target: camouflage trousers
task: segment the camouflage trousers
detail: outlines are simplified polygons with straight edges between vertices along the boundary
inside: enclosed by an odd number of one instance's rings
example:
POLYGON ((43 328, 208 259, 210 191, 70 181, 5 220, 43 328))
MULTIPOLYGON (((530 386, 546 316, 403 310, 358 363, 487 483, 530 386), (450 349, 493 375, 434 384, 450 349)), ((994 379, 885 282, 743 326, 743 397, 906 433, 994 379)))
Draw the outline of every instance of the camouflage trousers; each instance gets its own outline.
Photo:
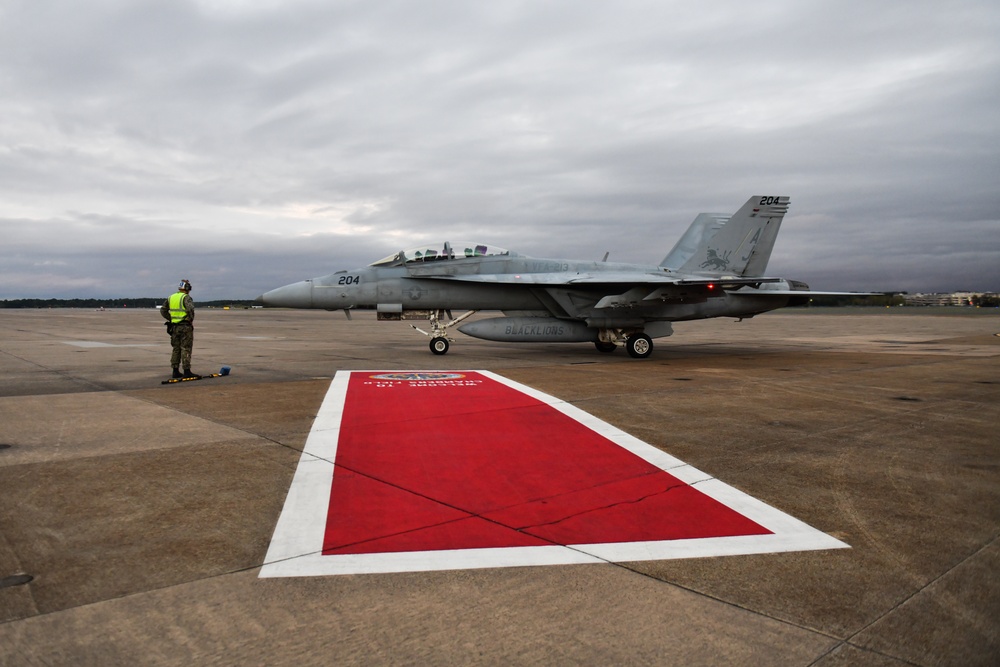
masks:
POLYGON ((189 324, 178 324, 172 326, 171 341, 172 349, 171 362, 171 366, 175 368, 181 366, 185 369, 190 369, 193 344, 193 326, 189 324))

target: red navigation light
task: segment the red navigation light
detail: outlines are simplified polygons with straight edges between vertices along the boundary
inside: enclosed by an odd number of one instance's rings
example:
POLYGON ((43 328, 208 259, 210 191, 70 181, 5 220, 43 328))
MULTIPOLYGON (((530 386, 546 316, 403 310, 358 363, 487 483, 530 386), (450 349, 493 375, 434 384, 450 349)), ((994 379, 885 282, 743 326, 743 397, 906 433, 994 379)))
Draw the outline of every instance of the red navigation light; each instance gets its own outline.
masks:
POLYGON ((710 291, 714 290, 716 286, 714 283, 710 283, 708 284, 707 285, 707 289, 710 291))

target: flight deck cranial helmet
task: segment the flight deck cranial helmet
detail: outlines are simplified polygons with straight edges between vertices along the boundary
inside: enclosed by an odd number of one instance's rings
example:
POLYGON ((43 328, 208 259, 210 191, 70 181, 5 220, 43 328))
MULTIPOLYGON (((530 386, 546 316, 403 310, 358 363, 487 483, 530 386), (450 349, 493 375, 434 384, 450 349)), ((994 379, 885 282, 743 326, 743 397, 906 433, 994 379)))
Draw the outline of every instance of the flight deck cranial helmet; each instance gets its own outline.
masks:
POLYGON ((187 279, 183 279, 180 283, 178 289, 181 291, 189 291, 192 289, 191 284, 187 279))

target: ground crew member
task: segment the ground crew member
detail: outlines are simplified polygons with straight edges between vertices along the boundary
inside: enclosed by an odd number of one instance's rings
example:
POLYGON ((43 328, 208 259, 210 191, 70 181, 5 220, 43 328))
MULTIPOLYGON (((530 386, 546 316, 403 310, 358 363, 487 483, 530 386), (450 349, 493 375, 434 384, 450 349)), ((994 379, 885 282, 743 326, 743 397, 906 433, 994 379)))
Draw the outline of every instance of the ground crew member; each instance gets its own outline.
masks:
POLYGON ((193 333, 194 303, 189 294, 191 290, 191 283, 185 279, 180 282, 177 292, 170 296, 160 309, 160 313, 167 321, 166 325, 171 337, 172 353, 171 358, 172 378, 180 378, 199 377, 191 371, 191 360, 193 344, 193 333), (179 372, 182 365, 184 373, 179 372))

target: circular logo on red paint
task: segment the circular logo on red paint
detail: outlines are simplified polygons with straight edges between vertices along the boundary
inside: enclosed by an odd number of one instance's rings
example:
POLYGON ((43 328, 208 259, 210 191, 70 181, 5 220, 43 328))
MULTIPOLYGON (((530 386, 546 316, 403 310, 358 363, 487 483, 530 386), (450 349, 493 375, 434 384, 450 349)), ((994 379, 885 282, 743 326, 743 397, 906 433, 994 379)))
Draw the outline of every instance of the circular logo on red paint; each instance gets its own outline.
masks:
POLYGON ((383 380, 422 381, 451 380, 464 378, 465 374, 455 373, 414 372, 407 373, 386 373, 373 375, 369 376, 370 379, 383 380))

